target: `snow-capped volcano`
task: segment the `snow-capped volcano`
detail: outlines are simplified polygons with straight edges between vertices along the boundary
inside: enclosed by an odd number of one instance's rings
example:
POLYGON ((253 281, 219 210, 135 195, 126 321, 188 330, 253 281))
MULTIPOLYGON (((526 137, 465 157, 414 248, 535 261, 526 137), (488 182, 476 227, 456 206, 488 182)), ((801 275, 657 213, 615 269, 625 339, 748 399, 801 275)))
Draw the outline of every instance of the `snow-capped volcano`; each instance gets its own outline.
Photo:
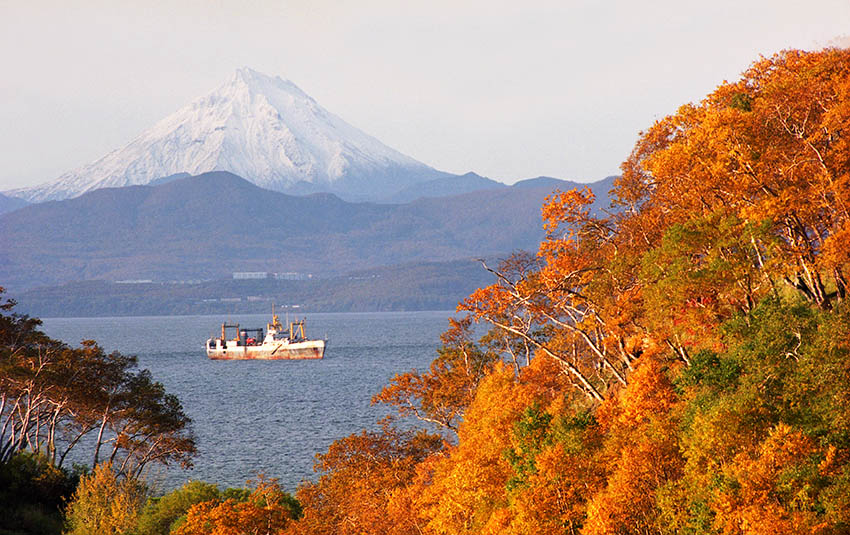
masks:
POLYGON ((8 191, 12 195, 33 202, 70 198, 98 188, 146 184, 161 178, 180 173, 195 175, 209 171, 230 171, 264 188, 295 193, 330 191, 351 198, 383 198, 411 184, 446 175, 389 147, 327 111, 290 81, 242 67, 223 85, 167 117, 126 145, 78 169, 64 174, 51 183, 8 191))

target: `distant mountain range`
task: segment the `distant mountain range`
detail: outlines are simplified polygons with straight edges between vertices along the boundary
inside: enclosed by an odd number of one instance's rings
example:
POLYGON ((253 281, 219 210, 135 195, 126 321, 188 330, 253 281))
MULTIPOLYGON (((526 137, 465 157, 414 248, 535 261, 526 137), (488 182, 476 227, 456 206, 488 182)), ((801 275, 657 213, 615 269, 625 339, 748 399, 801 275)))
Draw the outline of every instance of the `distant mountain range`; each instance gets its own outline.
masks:
POLYGON ((451 175, 436 170, 387 146, 326 110, 292 82, 245 68, 236 71, 226 83, 167 117, 126 145, 80 168, 66 173, 50 183, 7 191, 7 195, 35 202, 72 198, 100 188, 150 184, 160 179, 182 173, 194 175, 219 170, 232 172, 263 188, 294 194, 331 192, 351 200, 377 200, 389 197, 412 184, 451 175))
MULTIPOLYGON (((423 198, 403 204, 350 203, 328 193, 296 197, 260 188, 229 172, 212 172, 190 177, 174 177, 158 185, 99 189, 68 200, 44 202, 27 206, 0 216, 0 285, 16 290, 93 279, 111 280, 146 279, 157 281, 228 278, 234 272, 262 271, 311 273, 318 277, 339 276, 352 271, 415 262, 441 262, 480 256, 505 255, 516 249, 535 249, 543 235, 540 222, 540 203, 556 187, 571 189, 576 183, 540 179, 448 196, 423 198)), ((588 185, 596 192, 599 206, 605 205, 614 179, 610 178, 588 185)))

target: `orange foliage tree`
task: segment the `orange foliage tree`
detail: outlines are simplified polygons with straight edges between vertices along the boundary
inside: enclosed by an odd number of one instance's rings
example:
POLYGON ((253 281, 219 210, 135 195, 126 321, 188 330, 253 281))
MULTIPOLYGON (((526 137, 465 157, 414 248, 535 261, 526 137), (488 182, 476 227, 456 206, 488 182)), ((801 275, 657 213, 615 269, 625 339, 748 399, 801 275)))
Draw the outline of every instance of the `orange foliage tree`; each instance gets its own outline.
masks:
POLYGON ((600 402, 610 386, 624 386, 648 337, 671 348, 687 363, 690 351, 715 344, 715 327, 738 312, 748 313, 756 302, 784 283, 821 308, 828 308, 846 297, 850 192, 850 160, 846 133, 850 123, 850 50, 828 50, 816 53, 785 52, 754 64, 739 82, 724 84, 699 104, 684 106, 674 115, 661 120, 641 136, 612 192, 615 210, 603 216, 588 211, 593 198, 589 191, 556 192, 542 207, 546 235, 533 266, 520 272, 496 269, 497 282, 472 294, 459 308, 534 346, 540 353, 559 362, 578 389, 600 402))
POLYGON ((294 527, 293 533, 326 534, 348 534, 371 533, 377 534, 416 533, 415 520, 404 508, 396 515, 388 514, 395 495, 403 490, 414 478, 416 466, 428 456, 442 448, 441 437, 423 432, 401 431, 385 423, 380 431, 374 432, 365 431, 334 442, 325 454, 317 455, 315 470, 322 473, 317 482, 304 483, 298 490, 297 497, 304 509, 304 517, 294 527))
POLYGON ((442 347, 438 351, 439 357, 432 362, 428 373, 421 373, 416 370, 394 376, 388 385, 373 397, 372 403, 385 403, 396 408, 401 416, 411 415, 421 420, 455 432, 458 421, 469 404, 480 380, 489 370, 497 357, 495 352, 482 349, 472 341, 471 318, 458 319, 449 319, 450 328, 441 335, 442 347))

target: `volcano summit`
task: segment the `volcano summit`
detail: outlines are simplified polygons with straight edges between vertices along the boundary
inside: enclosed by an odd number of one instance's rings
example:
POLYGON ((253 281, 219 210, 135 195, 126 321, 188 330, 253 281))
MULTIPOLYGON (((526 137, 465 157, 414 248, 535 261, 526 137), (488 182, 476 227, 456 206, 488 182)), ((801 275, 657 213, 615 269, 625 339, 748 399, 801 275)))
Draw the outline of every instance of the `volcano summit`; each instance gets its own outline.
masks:
POLYGON ((167 117, 126 145, 82 167, 64 174, 55 181, 37 186, 12 190, 8 194, 33 202, 71 198, 99 188, 149 184, 171 176, 185 174, 195 175, 210 171, 230 171, 264 188, 294 194, 323 191, 335 193, 350 200, 384 199, 412 184, 450 175, 434 169, 387 146, 326 110, 290 81, 242 67, 226 83, 167 117))

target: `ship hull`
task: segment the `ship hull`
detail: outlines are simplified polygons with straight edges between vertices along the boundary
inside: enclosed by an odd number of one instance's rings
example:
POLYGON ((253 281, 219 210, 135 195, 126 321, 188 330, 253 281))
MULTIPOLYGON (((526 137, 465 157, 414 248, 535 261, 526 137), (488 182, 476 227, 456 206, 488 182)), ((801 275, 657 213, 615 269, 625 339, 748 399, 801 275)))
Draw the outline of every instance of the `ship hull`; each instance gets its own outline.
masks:
POLYGON ((254 346, 241 346, 224 348, 218 347, 207 349, 207 356, 213 360, 308 360, 323 359, 325 340, 311 340, 311 341, 287 343, 265 344, 254 346))

